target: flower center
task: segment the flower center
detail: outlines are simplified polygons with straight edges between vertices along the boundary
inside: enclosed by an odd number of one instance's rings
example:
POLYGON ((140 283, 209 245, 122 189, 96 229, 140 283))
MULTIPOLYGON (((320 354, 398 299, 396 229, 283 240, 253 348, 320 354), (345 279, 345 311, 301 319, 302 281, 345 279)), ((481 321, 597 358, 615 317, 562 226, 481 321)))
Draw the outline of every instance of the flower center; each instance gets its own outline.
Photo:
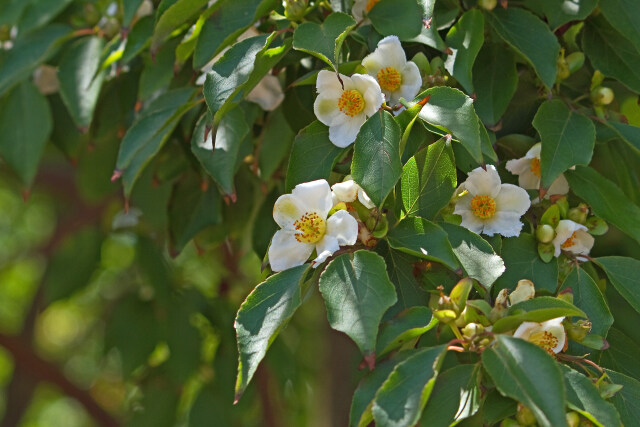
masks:
POLYGON ((542 348, 550 354, 554 355, 554 348, 559 344, 559 339, 551 333, 547 331, 541 330, 531 334, 528 340, 532 343, 537 345, 542 348))
POLYGON ((368 0, 367 4, 365 7, 366 12, 368 12, 381 0, 368 0))
POLYGON ((293 224, 295 228, 296 232, 295 236, 296 240, 302 243, 315 243, 322 239, 326 230, 326 221, 314 212, 307 212, 293 224))
POLYGON ((538 158, 534 158, 532 159, 531 160, 531 164, 530 169, 533 174, 537 177, 539 178, 541 177, 540 166, 540 159, 538 158))
POLYGON ((473 214, 478 217, 482 219, 487 219, 491 218, 495 215, 496 209, 496 203, 494 199, 489 196, 485 195, 475 195, 471 201, 471 209, 473 214))
POLYGON ((395 91, 401 87, 402 81, 402 77, 400 73, 393 67, 387 67, 380 70, 377 74, 377 79, 381 89, 389 91, 395 91))
POLYGON ((341 96, 338 101, 338 106, 340 111, 349 116, 352 117, 360 113, 364 109, 365 103, 364 99, 360 92, 356 90, 345 90, 341 96))
POLYGON ((574 231, 570 237, 561 244, 561 248, 564 249, 570 248, 570 247, 574 246, 575 242, 575 240, 577 237, 577 231, 574 231))

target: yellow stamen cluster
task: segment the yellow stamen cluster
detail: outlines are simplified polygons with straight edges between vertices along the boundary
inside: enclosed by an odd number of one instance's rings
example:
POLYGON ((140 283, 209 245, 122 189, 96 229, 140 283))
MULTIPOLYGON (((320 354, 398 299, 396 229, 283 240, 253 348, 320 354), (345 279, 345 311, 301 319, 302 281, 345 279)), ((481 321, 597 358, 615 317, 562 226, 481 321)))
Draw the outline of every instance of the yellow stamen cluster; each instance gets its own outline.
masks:
POLYGON ((553 349, 557 346, 559 342, 558 338, 551 333, 550 332, 541 330, 531 334, 528 340, 532 343, 537 345, 542 348, 550 354, 553 355, 554 353, 553 349))
POLYGON ((487 219, 491 218, 495 215, 496 209, 496 203, 494 199, 489 196, 485 195, 477 195, 472 198, 471 203, 471 209, 473 214, 478 217, 482 219, 487 219))
POLYGON ((531 160, 531 164, 530 169, 533 174, 537 177, 539 178, 541 177, 540 164, 540 159, 538 158, 534 158, 532 159, 531 160))
POLYGON ((577 237, 576 231, 574 231, 570 237, 561 244, 561 248, 564 249, 570 248, 571 247, 575 245, 575 241, 577 237))
POLYGON ((365 8, 366 12, 368 12, 381 0, 368 0, 367 4, 365 8))
POLYGON ((298 242, 305 243, 315 243, 322 239, 326 231, 326 221, 314 212, 307 212, 293 224, 296 231, 295 237, 298 242))
POLYGON ((342 94, 338 101, 338 106, 339 110, 348 116, 353 117, 358 114, 363 110, 365 106, 365 102, 363 96, 359 91, 355 90, 345 90, 342 94))
POLYGON ((382 90, 395 91, 401 87, 402 81, 402 77, 400 73, 393 67, 387 67, 380 70, 377 74, 377 79, 380 86, 382 90))

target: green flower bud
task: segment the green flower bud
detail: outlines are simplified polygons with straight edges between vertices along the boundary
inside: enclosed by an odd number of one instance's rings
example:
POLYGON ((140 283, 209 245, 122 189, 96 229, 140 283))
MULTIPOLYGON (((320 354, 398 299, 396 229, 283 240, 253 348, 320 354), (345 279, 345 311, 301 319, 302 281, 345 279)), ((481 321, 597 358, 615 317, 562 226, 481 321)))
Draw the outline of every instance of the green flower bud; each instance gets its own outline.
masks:
POLYGON ((605 234, 608 230, 608 224, 602 219, 598 217, 593 216, 593 217, 588 218, 585 224, 587 227, 590 234, 595 235, 601 235, 605 234))
POLYGON ((514 420, 509 418, 505 419, 501 422, 500 427, 520 427, 520 424, 514 420))
POLYGON ((330 216, 336 212, 340 210, 347 210, 347 207, 345 202, 339 202, 330 210, 328 216, 330 216))
POLYGON ((525 406, 520 403, 517 405, 516 419, 521 425, 526 426, 532 426, 536 424, 536 420, 535 416, 531 410, 525 406))
POLYGON ((580 320, 577 322, 572 324, 571 322, 565 320, 564 324, 567 335, 571 340, 578 342, 582 342, 591 330, 592 326, 591 322, 584 320, 580 320))
POLYGON ((536 232, 536 236, 538 240, 542 243, 548 243, 552 241, 555 236, 555 232, 554 228, 550 225, 546 224, 542 224, 537 227, 536 232))
POLYGON ((597 87, 591 91, 591 98, 595 105, 607 105, 611 103, 614 99, 614 92, 610 88, 606 87, 597 87))
POLYGON ((308 5, 308 0, 284 0, 283 4, 285 11, 285 15, 289 20, 296 21, 301 19, 305 14, 306 9, 308 5))
POLYGON ((580 422, 580 417, 578 413, 572 411, 567 413, 566 416, 567 423, 569 427, 578 427, 580 422))
POLYGON ((85 21, 88 26, 93 26, 97 24, 101 17, 99 12, 95 5, 91 3, 85 3, 83 7, 83 17, 85 21))
POLYGON ((580 224, 585 224, 586 222, 587 216, 587 212, 583 210, 583 209, 579 207, 569 209, 568 214, 567 213, 568 219, 580 224))
POLYGON ((383 214, 378 221, 378 222, 373 231, 373 236, 379 239, 385 237, 388 231, 388 222, 386 217, 387 216, 383 214))
POLYGON ((496 7, 497 3, 497 0, 478 0, 478 6, 486 10, 492 10, 496 7))
POLYGON ((469 323, 462 329, 462 333, 465 338, 470 339, 473 337, 478 335, 484 332, 484 328, 481 324, 473 323, 469 323))

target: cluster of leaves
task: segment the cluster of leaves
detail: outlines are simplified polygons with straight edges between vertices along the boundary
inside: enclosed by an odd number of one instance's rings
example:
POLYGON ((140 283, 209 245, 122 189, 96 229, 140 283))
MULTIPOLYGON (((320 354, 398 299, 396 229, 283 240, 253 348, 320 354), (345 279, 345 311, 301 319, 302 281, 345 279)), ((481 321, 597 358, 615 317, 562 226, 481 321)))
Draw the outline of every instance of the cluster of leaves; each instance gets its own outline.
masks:
MULTIPOLYGON (((640 311, 639 260, 607 254, 582 260, 564 255, 554 258, 536 232, 540 225, 554 225, 576 205, 593 234, 602 234, 604 221, 640 243, 640 176, 640 112, 636 102, 640 87, 640 27, 632 18, 640 14, 640 5, 620 0, 526 0, 518 2, 427 0, 378 0, 360 23, 351 17, 351 1, 201 0, 123 0, 111 8, 108 2, 34 1, 8 0, 0 4, 0 155, 28 191, 49 141, 77 168, 78 181, 87 197, 98 201, 113 193, 117 180, 121 180, 126 206, 113 220, 114 227, 153 237, 175 255, 194 243, 200 251, 223 250, 231 242, 250 238, 253 251, 263 260, 276 227, 271 217, 274 200, 301 183, 319 179, 337 182, 349 173, 376 205, 373 212, 389 226, 373 244, 351 246, 316 270, 305 264, 273 275, 267 267, 259 284, 240 307, 235 322, 239 355, 236 400, 240 398, 277 335, 318 285, 331 327, 346 334, 357 344, 367 370, 353 396, 350 425, 448 425, 455 422, 497 424, 518 414, 518 422, 551 426, 569 425, 567 409, 597 425, 632 425, 639 416, 640 374, 629 353, 638 347, 633 323, 640 311), (314 85, 322 68, 350 75, 384 36, 397 35, 422 72, 423 90, 399 115, 383 109, 367 120, 352 147, 338 148, 329 141, 329 131, 313 114, 314 85), (541 198, 562 173, 572 189, 566 198, 544 199, 527 213, 525 230, 517 237, 483 237, 461 226, 452 212, 452 197, 467 172, 493 163, 506 183, 517 181, 504 167, 507 160, 521 157, 536 142, 541 140, 540 189, 530 195, 541 198), (449 351, 457 330, 447 319, 434 317, 430 297, 452 292, 462 277, 473 280, 455 314, 457 319, 465 307, 486 312, 502 289, 513 289, 522 278, 534 282, 539 296, 526 306, 512 306, 500 329, 478 349, 467 339, 462 353, 449 351), (571 343, 562 362, 532 344, 506 335, 526 320, 539 322, 563 316, 589 319, 593 333, 571 343), (284 100, 266 111, 251 100, 265 78, 276 76, 284 100), (553 297, 570 288, 574 294, 573 305, 553 297), (164 189, 160 201, 147 197, 153 187, 164 189), (627 309, 618 318, 611 302, 627 309), (568 360, 587 374, 569 368, 568 360)), ((201 310, 197 302, 188 308, 172 307, 162 336, 144 340, 145 346, 123 351, 123 368, 128 375, 147 362, 159 340, 181 342, 184 325, 194 337, 193 353, 199 353, 200 341, 189 313, 201 310)), ((151 305, 128 293, 114 311, 109 331, 144 335, 157 319, 151 305)), ((175 359, 167 366, 176 381, 191 373, 175 359)), ((167 272, 150 268, 147 272, 161 291, 167 272)), ((51 299, 64 298, 84 285, 79 279, 51 299)), ((111 334, 112 348, 132 340, 111 334)), ((91 256, 80 241, 73 255, 91 256)), ((166 289, 153 298, 166 298, 166 289)))

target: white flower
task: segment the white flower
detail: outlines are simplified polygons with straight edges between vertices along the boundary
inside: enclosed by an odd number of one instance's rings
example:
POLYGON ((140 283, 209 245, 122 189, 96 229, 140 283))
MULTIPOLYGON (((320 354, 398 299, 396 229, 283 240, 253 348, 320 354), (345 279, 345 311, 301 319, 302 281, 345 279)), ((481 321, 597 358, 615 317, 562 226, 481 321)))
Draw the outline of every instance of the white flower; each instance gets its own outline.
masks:
POLYGON ((509 295, 509 301, 511 305, 513 305, 534 298, 535 294, 535 290, 534 283, 527 279, 523 279, 518 282, 516 289, 509 295))
POLYGON ((405 53, 397 36, 387 36, 379 42, 375 51, 362 60, 362 65, 366 70, 368 74, 376 79, 385 97, 387 103, 392 106, 399 104, 400 97, 410 102, 417 95, 422 84, 422 80, 419 69, 414 62, 406 60, 405 53))
POLYGON ((466 181, 461 184, 458 190, 459 196, 455 207, 454 214, 461 215, 462 219, 461 225, 476 233, 482 233, 491 236, 497 233, 507 237, 518 236, 523 225, 519 218, 530 208, 529 196, 525 190, 517 186, 509 184, 502 184, 494 165, 488 165, 486 171, 479 167, 470 172, 466 181))
POLYGON ((566 251, 578 255, 587 255, 593 246, 594 242, 594 237, 587 232, 587 227, 571 220, 560 220, 556 228, 556 235, 552 242, 555 250, 554 254, 556 258, 561 255, 561 251, 566 251))
POLYGON ((331 187, 332 191, 333 203, 334 205, 340 202, 344 202, 349 203, 353 202, 357 199, 364 206, 368 209, 373 209, 375 205, 361 187, 354 181, 350 175, 347 175, 343 182, 335 184, 331 187))
POLYGON ((540 323, 534 322, 523 322, 516 330, 513 336, 519 338, 526 340, 541 347, 550 354, 556 354, 563 350, 566 342, 566 333, 562 323, 565 317, 560 317, 540 323))
MULTIPOLYGON (((370 11, 380 0, 355 0, 352 9, 352 14, 357 21, 362 21, 365 17, 370 11)), ((368 20, 364 20, 365 23, 369 22, 368 20)))
MULTIPOLYGON (((518 175, 518 182, 520 186, 525 189, 538 190, 540 187, 540 179, 541 175, 540 168, 540 163, 541 143, 537 143, 531 147, 524 157, 507 161, 506 168, 511 173, 518 175)), ((565 177, 561 174, 551 185, 544 197, 546 200, 552 195, 564 195, 568 193, 569 189, 569 185, 565 177)))
POLYGON ((340 74, 340 78, 344 84, 343 88, 336 74, 330 71, 323 70, 318 73, 316 85, 318 96, 314 102, 314 113, 320 121, 329 127, 329 138, 334 145, 343 148, 353 143, 361 127, 368 117, 372 116, 380 107, 384 101, 384 97, 377 82, 371 76, 356 74, 350 77, 340 74))
POLYGON ((299 184, 293 190, 291 194, 286 194, 279 197, 274 205, 273 214, 275 222, 282 228, 274 234, 268 253, 272 271, 282 271, 305 263, 315 249, 317 253, 317 258, 313 260, 314 267, 323 262, 342 246, 355 244, 358 233, 358 225, 356 220, 343 209, 326 218, 333 205, 331 190, 326 180, 317 180, 311 182, 299 184))
POLYGON ((278 78, 271 74, 266 74, 247 96, 246 99, 259 105, 264 111, 273 111, 281 104, 284 99, 284 94, 278 78))

